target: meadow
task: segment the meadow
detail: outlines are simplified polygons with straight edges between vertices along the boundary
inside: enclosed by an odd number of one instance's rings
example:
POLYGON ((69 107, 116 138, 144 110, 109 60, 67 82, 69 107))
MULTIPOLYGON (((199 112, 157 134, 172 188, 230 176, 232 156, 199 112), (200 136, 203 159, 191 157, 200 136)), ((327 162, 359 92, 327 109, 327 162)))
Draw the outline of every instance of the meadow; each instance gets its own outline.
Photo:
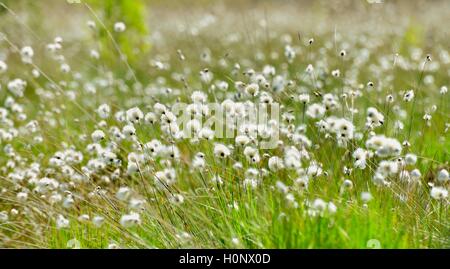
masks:
POLYGON ((0 1, 0 248, 397 248, 450 248, 449 203, 449 95, 450 55, 448 26, 450 6, 444 1, 385 1, 377 4, 370 1, 85 1, 0 1), (253 116, 268 112, 270 119, 260 121, 253 116))

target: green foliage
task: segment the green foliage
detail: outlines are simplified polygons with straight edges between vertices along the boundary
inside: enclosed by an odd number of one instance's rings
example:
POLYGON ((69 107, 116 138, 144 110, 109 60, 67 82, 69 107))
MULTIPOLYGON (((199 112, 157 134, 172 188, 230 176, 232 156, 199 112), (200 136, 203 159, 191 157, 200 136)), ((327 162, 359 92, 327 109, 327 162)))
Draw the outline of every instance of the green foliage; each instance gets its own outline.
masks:
POLYGON ((423 28, 419 25, 412 23, 411 23, 405 32, 402 40, 400 53, 404 54, 408 53, 407 49, 413 47, 413 46, 417 47, 421 47, 423 46, 424 38, 425 40, 424 35, 423 28))
MULTIPOLYGON (((142 0, 125 1, 121 0, 88 0, 87 3, 93 8, 107 28, 111 33, 122 51, 126 56, 130 64, 136 64, 142 54, 148 52, 150 48, 150 44, 145 40, 149 33, 149 30, 147 26, 147 16, 146 7, 142 0), (127 28, 126 30, 126 34, 114 33, 113 28, 115 23, 120 21, 124 22, 127 28)), ((118 60, 119 58, 116 50, 105 28, 99 27, 99 35, 100 45, 102 49, 102 56, 106 58, 110 63, 118 60)))

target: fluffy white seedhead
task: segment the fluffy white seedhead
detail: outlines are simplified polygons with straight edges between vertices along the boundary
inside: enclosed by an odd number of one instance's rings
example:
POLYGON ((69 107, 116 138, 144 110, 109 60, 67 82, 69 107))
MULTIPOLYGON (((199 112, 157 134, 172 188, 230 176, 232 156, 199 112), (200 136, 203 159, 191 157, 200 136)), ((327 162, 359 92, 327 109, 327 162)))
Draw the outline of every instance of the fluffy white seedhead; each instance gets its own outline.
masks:
POLYGON ((125 31, 126 30, 126 26, 124 22, 116 22, 114 25, 114 31, 120 33, 125 31))

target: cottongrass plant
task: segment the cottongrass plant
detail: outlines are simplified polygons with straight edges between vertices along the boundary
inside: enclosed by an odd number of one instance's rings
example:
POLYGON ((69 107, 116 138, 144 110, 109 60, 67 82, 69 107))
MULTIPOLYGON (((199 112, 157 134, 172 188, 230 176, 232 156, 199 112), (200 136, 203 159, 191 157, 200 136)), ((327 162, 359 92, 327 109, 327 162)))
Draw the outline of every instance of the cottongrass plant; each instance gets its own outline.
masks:
MULTIPOLYGON (((436 36, 432 49, 425 51, 408 43, 405 52, 397 54, 387 33, 381 35, 359 30, 358 34, 348 35, 322 31, 306 42, 296 39, 295 29, 271 27, 269 36, 264 29, 254 28, 252 48, 242 45, 246 37, 218 23, 221 17, 200 17, 192 28, 174 28, 153 34, 154 50, 148 57, 150 72, 144 77, 129 65, 114 39, 114 35, 128 35, 125 22, 115 22, 107 32, 117 48, 118 65, 125 65, 127 72, 121 73, 101 63, 103 52, 88 42, 78 45, 87 57, 82 64, 65 55, 68 44, 61 36, 44 44, 22 45, 3 35, 0 50, 8 53, 8 57, 0 60, 1 101, 0 116, 0 141, 3 153, 0 158, 0 247, 61 248, 177 248, 183 247, 258 248, 364 248, 375 245, 387 248, 420 248, 449 247, 448 97, 447 90, 450 59, 444 37, 436 36), (216 137, 215 126, 204 123, 213 115, 209 103, 218 104, 231 122, 249 116, 248 108, 264 105, 280 104, 279 120, 260 125, 252 123, 229 127, 232 137, 216 137), (175 107, 181 103, 187 104, 183 112, 189 115, 189 121, 182 121, 175 107), (198 36, 205 38, 201 48, 193 47, 187 41, 198 36), (265 148, 261 144, 266 137, 277 137, 273 147, 265 148), (220 39, 207 38, 220 30, 220 39)), ((86 29, 95 39, 99 27, 107 27, 88 6, 86 29)), ((400 37, 404 28, 390 24, 400 37)))

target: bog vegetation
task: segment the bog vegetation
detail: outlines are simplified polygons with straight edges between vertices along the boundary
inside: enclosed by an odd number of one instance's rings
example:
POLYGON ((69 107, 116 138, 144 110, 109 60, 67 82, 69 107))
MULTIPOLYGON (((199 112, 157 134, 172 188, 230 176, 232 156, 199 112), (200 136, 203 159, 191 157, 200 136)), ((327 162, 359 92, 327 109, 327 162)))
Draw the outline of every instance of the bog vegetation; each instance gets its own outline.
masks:
POLYGON ((307 4, 302 12, 281 3, 255 7, 218 4, 203 8, 204 2, 182 8, 151 6, 139 1, 123 1, 119 6, 112 1, 90 1, 78 4, 59 4, 47 8, 68 14, 65 19, 45 15, 40 4, 29 5, 6 2, 0 6, 0 247, 15 248, 377 248, 449 248, 449 97, 448 93, 450 66, 448 35, 441 27, 449 25, 446 1, 436 1, 419 14, 401 3, 376 6, 362 2, 355 7, 342 0, 329 6, 307 4), (262 123, 227 124, 223 127, 233 135, 221 137, 215 133, 217 125, 209 124, 217 115, 211 104, 220 107, 227 120, 234 123, 251 116, 253 108, 279 106, 278 116, 262 123), (271 138, 276 140, 272 147, 262 147, 262 142, 271 138), (174 110, 183 103, 182 113, 185 117, 174 110))

